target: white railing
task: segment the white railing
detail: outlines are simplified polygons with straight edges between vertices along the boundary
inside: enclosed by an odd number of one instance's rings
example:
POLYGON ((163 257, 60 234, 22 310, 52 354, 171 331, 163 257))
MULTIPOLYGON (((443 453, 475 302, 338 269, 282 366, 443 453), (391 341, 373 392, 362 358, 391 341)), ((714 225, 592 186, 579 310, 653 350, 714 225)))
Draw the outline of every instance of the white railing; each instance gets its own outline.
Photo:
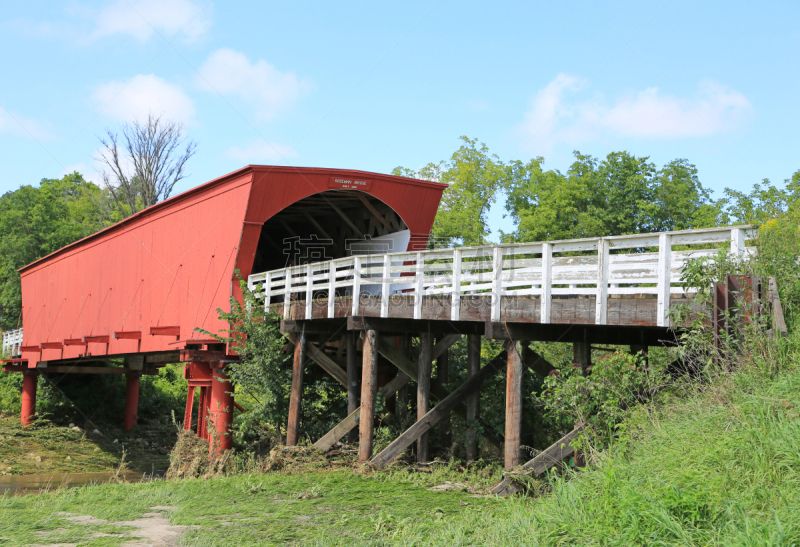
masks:
POLYGON ((19 357, 21 354, 20 350, 23 340, 23 328, 2 332, 2 349, 0 355, 12 358, 19 357))
MULTIPOLYGON (((501 298, 508 296, 539 296, 540 322, 549 324, 552 296, 596 295, 595 324, 607 324, 608 295, 657 295, 657 325, 669 326, 670 295, 688 292, 681 284, 682 267, 688 259, 715 255, 722 246, 729 247, 732 254, 739 256, 756 251, 745 246, 745 241, 757 237, 757 228, 748 225, 731 227, 531 243, 507 244, 349 257, 249 275, 248 285, 264 302, 265 309, 283 299, 283 317, 289 319, 292 303, 305 305, 305 317, 310 319, 314 308, 327 307, 324 317, 335 317, 336 297, 369 294, 380 298, 380 317, 388 317, 391 297, 399 294, 413 300, 413 318, 422 319, 423 296, 450 295, 450 320, 460 320, 461 298, 467 295, 490 296, 490 320, 501 321, 501 298), (627 254, 612 251, 635 248, 639 251, 627 254), (715 248, 696 248, 710 244, 719 246, 715 248), (672 247, 687 247, 677 251, 672 247)), ((359 315, 360 298, 353 298, 351 314, 359 315)))

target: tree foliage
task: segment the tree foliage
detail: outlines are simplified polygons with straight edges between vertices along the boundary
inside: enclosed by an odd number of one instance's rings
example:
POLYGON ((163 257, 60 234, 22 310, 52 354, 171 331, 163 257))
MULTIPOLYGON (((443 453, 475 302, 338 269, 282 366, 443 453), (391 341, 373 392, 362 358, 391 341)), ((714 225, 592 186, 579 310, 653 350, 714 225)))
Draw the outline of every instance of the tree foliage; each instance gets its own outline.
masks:
POLYGON ((231 311, 217 310, 220 318, 229 324, 229 328, 218 333, 214 333, 200 329, 195 330, 232 346, 242 361, 235 366, 228 368, 228 373, 234 386, 243 394, 248 394, 254 404, 237 425, 239 440, 255 431, 272 436, 279 436, 288 414, 289 394, 291 383, 291 368, 284 367, 288 356, 283 352, 284 340, 279 330, 279 316, 270 312, 264 312, 263 305, 248 288, 246 282, 240 279, 241 292, 243 297, 241 302, 232 296, 230 301, 231 311))
POLYGON ((98 186, 86 180, 76 172, 59 179, 43 179, 38 187, 25 185, 0 197, 0 325, 4 328, 16 328, 21 318, 21 290, 18 269, 104 227, 105 222, 98 205, 103 199, 103 192, 98 186))
POLYGON ((392 174, 412 177, 449 184, 443 194, 432 232, 433 236, 448 243, 454 243, 464 245, 478 245, 485 244, 491 231, 488 225, 488 211, 505 182, 508 172, 505 166, 496 155, 489 154, 488 147, 477 140, 461 136, 462 144, 449 160, 436 163, 430 163, 417 172, 401 167, 394 168, 392 174))
POLYGON ((506 240, 525 241, 618 235, 705 227, 715 225, 720 216, 718 206, 710 198, 710 193, 699 181, 696 167, 684 159, 673 160, 659 169, 645 157, 637 157, 627 152, 611 152, 602 161, 575 151, 575 160, 565 175, 557 170, 544 170, 544 158, 534 158, 526 164, 516 161, 509 164, 510 174, 508 180, 506 208, 517 225, 514 233, 505 235, 506 240))

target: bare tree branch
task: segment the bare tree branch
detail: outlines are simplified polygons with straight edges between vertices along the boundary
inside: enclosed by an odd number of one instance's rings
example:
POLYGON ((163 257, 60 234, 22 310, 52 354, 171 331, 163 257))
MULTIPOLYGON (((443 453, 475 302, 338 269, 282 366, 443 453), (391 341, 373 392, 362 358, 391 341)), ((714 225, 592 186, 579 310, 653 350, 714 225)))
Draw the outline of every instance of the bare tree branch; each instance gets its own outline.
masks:
POLYGON ((101 173, 102 180, 118 211, 125 217, 168 198, 176 184, 187 176, 185 169, 186 163, 196 152, 196 143, 183 137, 183 125, 171 120, 162 120, 162 116, 150 113, 145 124, 135 119, 133 123, 122 125, 122 143, 115 134, 108 130, 106 138, 99 138, 102 146, 96 159, 108 168, 101 173), (185 142, 185 149, 180 150, 185 142))

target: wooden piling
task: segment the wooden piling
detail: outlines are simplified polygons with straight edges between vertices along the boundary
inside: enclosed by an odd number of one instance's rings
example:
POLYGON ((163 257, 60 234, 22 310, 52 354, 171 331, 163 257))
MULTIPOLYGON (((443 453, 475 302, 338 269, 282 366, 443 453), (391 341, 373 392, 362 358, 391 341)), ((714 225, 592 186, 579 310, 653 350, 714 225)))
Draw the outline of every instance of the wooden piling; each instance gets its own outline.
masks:
POLYGON ((305 363, 307 340, 304 332, 300 335, 298 343, 295 346, 292 373, 292 380, 290 396, 286 441, 287 446, 293 446, 297 444, 299 432, 299 424, 301 413, 301 403, 303 387, 304 367, 305 363))
MULTIPOLYGON (((430 409, 430 398, 433 342, 431 333, 420 333, 420 340, 418 366, 417 389, 417 420, 419 420, 427 414, 430 409)), ((427 462, 429 458, 428 433, 424 432, 417 440, 417 458, 418 462, 427 462)))
POLYGON ((508 341, 506 347, 508 356, 506 378, 506 404, 505 427, 505 468, 510 469, 520 464, 522 401, 523 356, 524 346, 522 342, 508 341))
MULTIPOLYGON (((467 412, 467 421, 471 424, 467 431, 466 440, 466 456, 468 461, 473 461, 478 459, 478 442, 475 424, 479 418, 480 410, 480 390, 478 389, 469 395, 466 400, 467 412)), ((468 378, 475 376, 480 370, 480 358, 481 340, 480 335, 472 334, 467 336, 467 368, 468 378)))
POLYGON ((375 408, 377 393, 377 380, 378 358, 377 344, 378 332, 374 330, 367 330, 365 333, 362 354, 362 374, 361 401, 359 421, 359 461, 364 462, 368 461, 372 455, 373 445, 375 408))
MULTIPOLYGON (((449 354, 448 350, 445 350, 437 359, 437 380, 442 384, 446 386, 449 382, 449 354)), ((441 419, 439 426, 439 438, 441 446, 446 450, 450 448, 452 443, 450 429, 450 418, 449 413, 441 419)))
MULTIPOLYGON (((357 335, 356 331, 349 331, 346 336, 347 383, 347 390, 348 408, 347 412, 348 416, 357 410, 359 405, 358 395, 359 381, 359 375, 356 337, 357 335)), ((348 442, 353 443, 358 440, 358 431, 354 428, 348 433, 348 442)))

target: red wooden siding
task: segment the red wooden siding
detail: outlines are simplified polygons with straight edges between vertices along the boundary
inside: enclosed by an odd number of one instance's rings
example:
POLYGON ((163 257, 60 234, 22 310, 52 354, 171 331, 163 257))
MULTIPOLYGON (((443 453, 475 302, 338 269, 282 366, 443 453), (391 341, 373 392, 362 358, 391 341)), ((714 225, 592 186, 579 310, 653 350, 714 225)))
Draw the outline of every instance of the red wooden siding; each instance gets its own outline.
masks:
POLYGON ((373 180, 369 193, 393 208, 404 221, 415 239, 427 241, 444 185, 357 171, 303 168, 249 166, 150 207, 112 227, 62 249, 22 269, 24 346, 45 346, 40 352, 22 352, 32 368, 37 362, 73 358, 88 352, 91 356, 173 350, 175 341, 205 337, 193 331, 196 326, 215 332, 225 327, 217 317, 216 308, 227 309, 234 285, 234 268, 238 268, 244 278, 250 274, 262 224, 282 209, 310 195, 328 190, 330 176, 365 177, 373 180), (109 336, 108 343, 88 342, 87 346, 73 342, 58 349, 54 343, 96 336, 109 336), (151 334, 151 327, 180 327, 180 335, 151 334), (117 332, 141 332, 141 339, 113 336, 117 332))

